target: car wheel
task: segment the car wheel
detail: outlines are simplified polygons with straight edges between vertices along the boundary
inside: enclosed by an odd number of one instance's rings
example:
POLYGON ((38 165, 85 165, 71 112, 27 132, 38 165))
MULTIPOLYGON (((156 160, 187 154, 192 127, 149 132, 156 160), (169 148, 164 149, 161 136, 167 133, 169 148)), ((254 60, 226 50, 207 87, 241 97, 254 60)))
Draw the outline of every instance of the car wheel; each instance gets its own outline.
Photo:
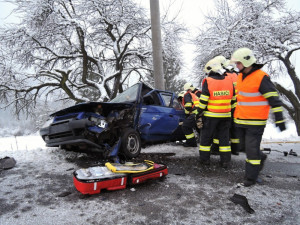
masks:
POLYGON ((140 154, 141 148, 141 140, 139 135, 138 132, 133 129, 129 128, 123 131, 121 142, 121 151, 126 157, 127 158, 132 158, 136 157, 140 154))

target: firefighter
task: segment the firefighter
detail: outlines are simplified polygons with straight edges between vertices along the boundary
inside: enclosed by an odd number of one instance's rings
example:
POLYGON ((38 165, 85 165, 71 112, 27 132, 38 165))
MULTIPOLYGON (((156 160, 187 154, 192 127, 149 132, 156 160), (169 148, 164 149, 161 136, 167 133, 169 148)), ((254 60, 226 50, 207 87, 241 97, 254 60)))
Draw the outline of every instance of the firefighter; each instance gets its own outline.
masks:
POLYGON ((199 111, 200 115, 204 111, 204 121, 199 149, 200 157, 200 163, 206 165, 210 165, 210 153, 213 136, 216 134, 219 141, 220 163, 221 167, 228 168, 231 160, 231 148, 229 142, 229 131, 231 119, 231 109, 235 102, 235 93, 232 81, 226 76, 224 76, 225 71, 218 60, 212 58, 206 65, 204 70, 209 76, 205 80, 202 87, 202 93, 200 98, 199 111))
POLYGON ((201 95, 201 93, 202 93, 200 89, 196 88, 193 88, 195 89, 191 92, 194 93, 199 99, 201 95))
POLYGON ((234 115, 234 121, 237 127, 239 136, 240 136, 241 148, 245 150, 246 154, 246 162, 244 186, 250 186, 256 183, 259 173, 262 169, 267 156, 260 151, 260 145, 262 137, 267 121, 270 109, 274 113, 276 126, 282 131, 286 129, 284 120, 282 103, 275 87, 271 81, 269 75, 261 69, 264 65, 260 64, 256 64, 256 59, 252 51, 247 48, 240 48, 233 53, 230 60, 235 63, 240 72, 237 81, 237 103, 234 115))
MULTIPOLYGON (((231 63, 230 65, 230 60, 227 60, 224 56, 220 55, 218 56, 216 56, 215 59, 219 61, 221 64, 221 65, 226 71, 224 75, 229 77, 232 81, 235 88, 236 87, 237 77, 238 74, 234 71, 234 67, 235 68, 231 63)), ((239 155, 240 143, 238 136, 236 127, 233 121, 233 115, 232 115, 230 131, 230 138, 231 150, 231 154, 235 155, 239 155)), ((213 140, 212 151, 212 152, 215 151, 217 144, 218 146, 219 140, 214 138, 213 140)), ((232 106, 235 107, 235 106, 236 105, 232 106)))
POLYGON ((184 121, 183 122, 182 126, 183 134, 184 132, 186 138, 186 142, 184 143, 184 147, 197 147, 197 143, 195 135, 194 130, 196 127, 196 116, 198 113, 199 101, 198 97, 194 94, 191 92, 195 89, 191 83, 186 83, 184 86, 184 91, 186 92, 183 97, 182 104, 184 107, 184 109, 186 117, 184 121))
POLYGON ((178 95, 178 97, 177 98, 181 105, 184 107, 183 103, 183 99, 184 95, 186 92, 185 91, 181 91, 178 95))

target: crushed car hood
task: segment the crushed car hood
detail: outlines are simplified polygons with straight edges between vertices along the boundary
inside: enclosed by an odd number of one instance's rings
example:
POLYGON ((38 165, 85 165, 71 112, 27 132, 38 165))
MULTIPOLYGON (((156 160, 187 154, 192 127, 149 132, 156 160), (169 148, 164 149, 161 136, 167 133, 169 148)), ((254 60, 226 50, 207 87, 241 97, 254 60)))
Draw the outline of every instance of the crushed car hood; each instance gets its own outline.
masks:
POLYGON ((133 106, 135 104, 133 103, 118 103, 100 102, 91 102, 87 103, 81 103, 64 109, 56 112, 50 115, 51 117, 64 115, 68 113, 73 113, 85 111, 83 112, 94 112, 98 105, 101 105, 102 107, 102 114, 105 116, 107 116, 109 112, 113 110, 117 110, 129 108, 133 106))

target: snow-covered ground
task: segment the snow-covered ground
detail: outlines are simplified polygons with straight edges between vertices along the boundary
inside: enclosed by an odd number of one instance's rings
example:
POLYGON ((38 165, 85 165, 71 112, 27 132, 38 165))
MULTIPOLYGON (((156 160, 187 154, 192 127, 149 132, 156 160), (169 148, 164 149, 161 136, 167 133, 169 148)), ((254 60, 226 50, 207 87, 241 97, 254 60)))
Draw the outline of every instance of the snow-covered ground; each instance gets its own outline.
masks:
MULTIPOLYGON (((62 151, 56 148, 47 148, 39 135, 8 137, 0 138, 0 158, 7 156, 15 158, 17 162, 16 167, 9 170, 0 171, 0 224, 6 225, 25 224, 104 224, 108 223, 121 224, 300 224, 300 139, 297 135, 294 124, 288 124, 288 129, 281 133, 272 124, 268 124, 263 137, 262 147, 271 148, 272 152, 268 156, 266 167, 262 174, 265 184, 247 188, 238 186, 237 183, 241 181, 245 156, 243 153, 232 158, 233 166, 231 170, 225 171, 214 165, 208 170, 202 168, 197 164, 198 148, 185 148, 179 145, 165 144, 155 145, 142 149, 142 153, 174 153, 174 156, 162 158, 169 168, 169 174, 165 180, 116 191, 104 192, 88 198, 76 191, 73 185, 72 172, 80 167, 73 162, 87 159, 85 154, 62 151), (227 199, 235 193, 246 196, 255 213, 250 215, 240 207, 227 199), (291 149, 296 152, 299 156, 284 156, 283 152, 291 149), (187 163, 191 163, 190 167, 187 163)), ((212 162, 218 161, 218 156, 212 156, 212 162)), ((153 156, 153 160, 157 160, 157 156, 153 156)))

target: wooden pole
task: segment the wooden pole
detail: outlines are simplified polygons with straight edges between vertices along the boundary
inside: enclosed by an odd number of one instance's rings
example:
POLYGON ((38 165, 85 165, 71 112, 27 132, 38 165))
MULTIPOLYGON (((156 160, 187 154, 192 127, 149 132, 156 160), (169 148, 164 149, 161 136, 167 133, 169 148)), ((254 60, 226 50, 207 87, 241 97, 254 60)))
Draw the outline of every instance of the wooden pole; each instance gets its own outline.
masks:
POLYGON ((150 0, 151 23, 152 38, 153 56, 153 68, 154 74, 155 88, 161 90, 165 90, 164 78, 163 69, 162 45, 161 38, 160 17, 159 2, 159 0, 150 0))

